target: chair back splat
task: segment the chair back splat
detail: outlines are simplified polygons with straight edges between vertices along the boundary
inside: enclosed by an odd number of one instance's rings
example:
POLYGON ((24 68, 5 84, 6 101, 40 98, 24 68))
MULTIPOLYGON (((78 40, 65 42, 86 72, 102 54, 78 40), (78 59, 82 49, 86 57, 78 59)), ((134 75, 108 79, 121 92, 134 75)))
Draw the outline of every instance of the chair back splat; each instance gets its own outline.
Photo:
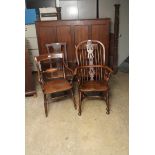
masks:
POLYGON ((76 47, 76 58, 78 66, 93 65, 91 64, 98 65, 105 65, 105 48, 103 44, 99 41, 95 40, 85 40, 87 41, 83 41, 79 43, 76 47))

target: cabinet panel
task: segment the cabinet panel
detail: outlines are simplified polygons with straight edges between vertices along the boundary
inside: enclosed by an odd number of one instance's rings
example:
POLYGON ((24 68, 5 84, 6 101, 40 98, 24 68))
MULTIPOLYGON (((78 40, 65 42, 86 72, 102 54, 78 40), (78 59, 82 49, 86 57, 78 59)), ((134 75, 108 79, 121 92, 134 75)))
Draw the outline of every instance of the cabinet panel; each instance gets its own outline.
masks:
MULTIPOLYGON (((109 54, 109 39, 110 39, 109 35, 110 31, 109 26, 108 24, 104 25, 92 25, 92 39, 101 41, 104 45, 105 46, 105 50, 106 56, 107 58, 109 57, 108 52, 109 54)), ((108 59, 107 59, 106 60, 106 64, 108 64, 108 59)))
POLYGON ((46 26, 44 27, 40 27, 38 37, 38 42, 39 50, 40 54, 47 53, 46 47, 45 44, 55 42, 57 42, 57 38, 56 27, 51 26, 51 27, 46 26))
POLYGON ((75 44, 77 45, 79 42, 89 39, 88 36, 89 32, 88 34, 88 26, 87 25, 85 26, 75 26, 75 44))
POLYGON ((74 56, 74 47, 72 41, 71 30, 71 26, 58 26, 57 28, 57 32, 58 42, 66 42, 67 48, 66 46, 67 50, 67 54, 68 60, 71 60, 74 56))

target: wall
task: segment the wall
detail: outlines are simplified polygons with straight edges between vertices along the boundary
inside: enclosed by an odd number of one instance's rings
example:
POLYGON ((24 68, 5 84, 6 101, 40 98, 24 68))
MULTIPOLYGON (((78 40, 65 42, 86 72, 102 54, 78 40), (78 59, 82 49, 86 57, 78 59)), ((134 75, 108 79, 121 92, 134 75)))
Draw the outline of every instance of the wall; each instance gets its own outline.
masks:
POLYGON ((121 1, 120 14, 120 31, 121 37, 119 39, 119 48, 118 46, 119 51, 118 60, 118 65, 122 63, 127 57, 128 55, 129 57, 129 0, 123 0, 121 1))
MULTIPOLYGON (((129 55, 129 0, 120 0, 118 1, 120 4, 120 27, 119 31, 120 37, 119 37, 118 54, 118 65, 120 65, 129 55)), ((111 24, 111 32, 114 32, 114 6, 115 0, 99 0, 99 16, 100 18, 109 17, 112 19, 111 24)))
POLYGON ((62 19, 92 19, 96 18, 96 0, 61 0, 60 3, 60 7, 62 7, 62 19))

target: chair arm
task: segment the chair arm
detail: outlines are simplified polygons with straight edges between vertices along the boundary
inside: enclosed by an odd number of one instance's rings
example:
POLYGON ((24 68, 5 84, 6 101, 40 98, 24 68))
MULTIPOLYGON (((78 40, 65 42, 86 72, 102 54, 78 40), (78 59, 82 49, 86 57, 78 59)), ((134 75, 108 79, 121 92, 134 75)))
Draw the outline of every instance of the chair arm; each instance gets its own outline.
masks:
POLYGON ((104 66, 105 70, 104 77, 105 82, 106 80, 108 83, 111 75, 111 73, 113 73, 112 69, 107 66, 104 66))
POLYGON ((65 70, 66 68, 72 75, 73 77, 74 73, 72 69, 71 69, 64 63, 65 70))
POLYGON ((43 86, 45 82, 44 82, 42 73, 38 72, 38 80, 41 86, 43 86))
POLYGON ((64 62, 65 75, 66 78, 66 70, 70 72, 71 77, 70 80, 70 84, 72 84, 74 76, 74 73, 72 69, 70 69, 64 62))

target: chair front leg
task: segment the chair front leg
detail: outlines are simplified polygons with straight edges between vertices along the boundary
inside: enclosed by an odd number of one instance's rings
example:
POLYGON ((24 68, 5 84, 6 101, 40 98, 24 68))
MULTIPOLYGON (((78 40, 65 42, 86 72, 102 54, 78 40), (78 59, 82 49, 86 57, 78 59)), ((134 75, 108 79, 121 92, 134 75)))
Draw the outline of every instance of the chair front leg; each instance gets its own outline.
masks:
POLYGON ((45 93, 44 96, 44 106, 46 118, 48 115, 47 102, 47 97, 45 93))
POLYGON ((73 93, 73 90, 71 88, 70 93, 71 91, 71 96, 73 100, 75 110, 76 109, 77 109, 76 101, 73 93))
POLYGON ((110 114, 110 110, 109 97, 109 91, 107 91, 106 94, 106 106, 107 106, 106 110, 107 110, 106 114, 110 114))
POLYGON ((79 91, 79 98, 78 111, 78 115, 81 116, 81 99, 82 93, 83 92, 79 91))

